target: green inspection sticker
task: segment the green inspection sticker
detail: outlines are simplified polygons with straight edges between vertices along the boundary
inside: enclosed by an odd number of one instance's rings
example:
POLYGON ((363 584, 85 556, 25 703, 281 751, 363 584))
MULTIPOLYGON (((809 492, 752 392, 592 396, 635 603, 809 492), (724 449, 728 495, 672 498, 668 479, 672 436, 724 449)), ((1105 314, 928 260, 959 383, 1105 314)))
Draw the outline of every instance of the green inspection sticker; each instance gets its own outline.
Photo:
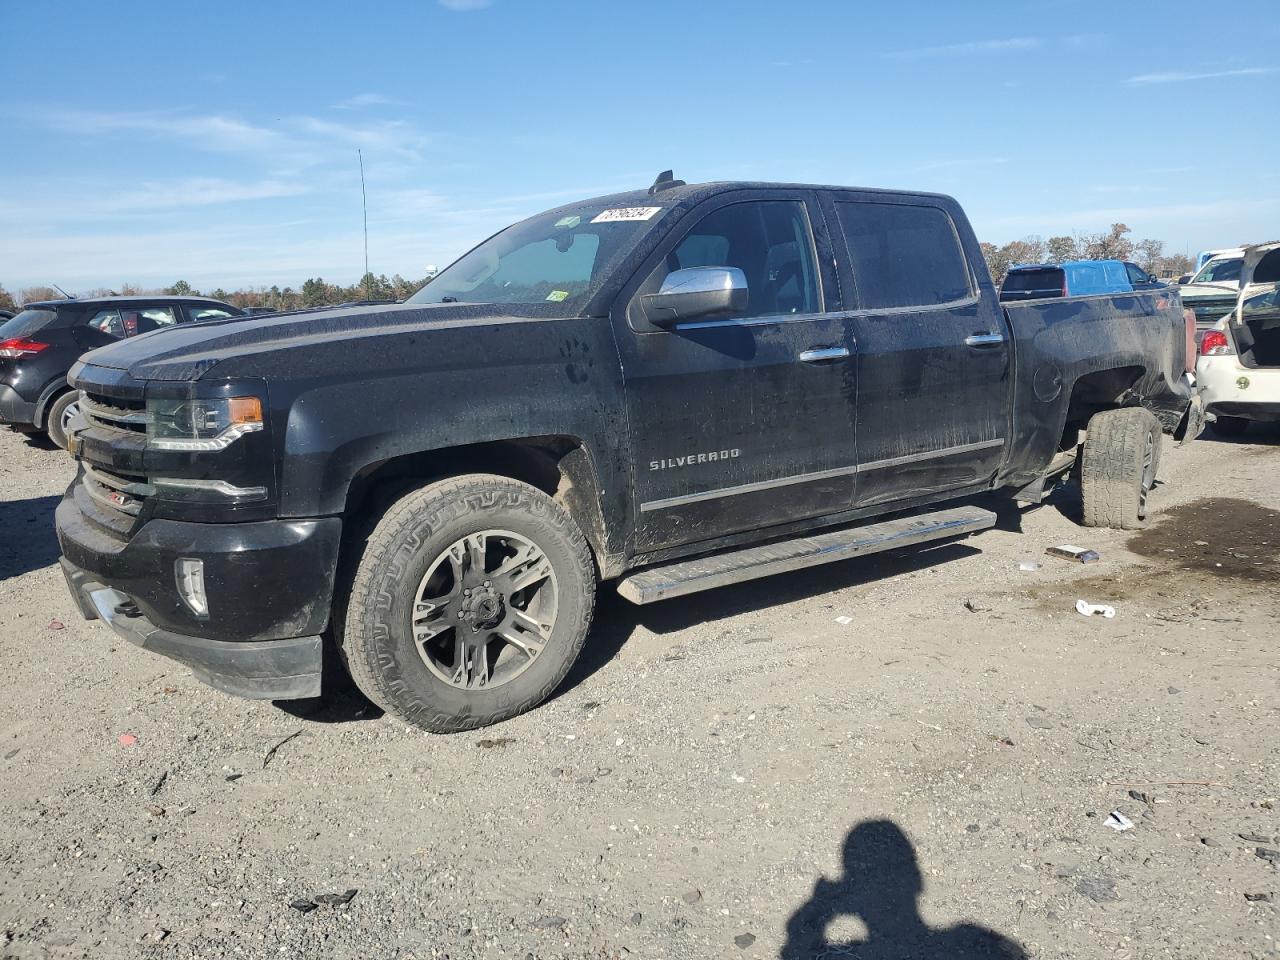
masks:
POLYGON ((563 217, 555 223, 555 226, 559 228, 572 228, 577 226, 581 221, 581 216, 572 215, 563 217))
POLYGON ((544 300, 551 302, 561 302, 567 299, 570 295, 568 291, 558 290, 552 290, 544 300))

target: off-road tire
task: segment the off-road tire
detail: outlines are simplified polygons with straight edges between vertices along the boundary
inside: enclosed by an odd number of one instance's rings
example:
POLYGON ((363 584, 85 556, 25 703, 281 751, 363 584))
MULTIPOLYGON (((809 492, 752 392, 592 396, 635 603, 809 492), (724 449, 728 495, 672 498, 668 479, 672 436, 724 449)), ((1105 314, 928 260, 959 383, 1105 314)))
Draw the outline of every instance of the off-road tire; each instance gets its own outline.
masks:
POLYGON ((580 529, 559 504, 529 484, 498 476, 472 474, 434 482, 406 494, 390 506, 369 535, 353 574, 344 616, 335 616, 338 647, 353 681, 368 698, 391 715, 434 733, 452 733, 489 725, 518 715, 545 701, 560 684, 579 655, 590 626, 597 582, 590 550, 580 529), (548 642, 526 670, 505 683, 483 690, 462 690, 443 681, 426 668, 408 625, 419 584, 431 563, 462 536, 490 529, 508 530, 538 545, 550 563, 557 582, 558 611, 548 642))
POLYGON ((1082 498, 1082 522, 1085 527, 1106 527, 1129 530, 1143 528, 1147 519, 1147 495, 1154 484, 1160 461, 1162 433, 1159 421, 1147 410, 1137 407, 1103 411, 1092 416, 1088 423, 1081 461, 1080 486, 1082 498), (1147 464, 1148 450, 1152 461, 1147 464))
POLYGON ((63 393, 52 401, 47 411, 45 419, 46 425, 46 432, 52 442, 62 449, 66 449, 67 435, 62 426, 62 419, 67 408, 78 401, 80 392, 73 390, 63 393))
POLYGON ((1230 438, 1241 437, 1247 430, 1251 421, 1244 418, 1218 415, 1211 425, 1215 434, 1230 438))

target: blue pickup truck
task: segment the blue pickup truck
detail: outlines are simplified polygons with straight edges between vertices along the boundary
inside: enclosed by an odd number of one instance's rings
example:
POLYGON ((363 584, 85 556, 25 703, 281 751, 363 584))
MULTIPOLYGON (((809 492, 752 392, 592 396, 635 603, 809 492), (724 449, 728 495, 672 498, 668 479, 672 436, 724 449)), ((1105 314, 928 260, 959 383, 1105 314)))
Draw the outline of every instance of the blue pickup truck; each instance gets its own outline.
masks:
POLYGON ((1134 263, 1118 260, 1079 260, 1053 264, 1018 265, 1010 269, 1000 287, 1000 300, 1006 302, 1059 297, 1135 292, 1161 288, 1166 285, 1148 274, 1134 263))

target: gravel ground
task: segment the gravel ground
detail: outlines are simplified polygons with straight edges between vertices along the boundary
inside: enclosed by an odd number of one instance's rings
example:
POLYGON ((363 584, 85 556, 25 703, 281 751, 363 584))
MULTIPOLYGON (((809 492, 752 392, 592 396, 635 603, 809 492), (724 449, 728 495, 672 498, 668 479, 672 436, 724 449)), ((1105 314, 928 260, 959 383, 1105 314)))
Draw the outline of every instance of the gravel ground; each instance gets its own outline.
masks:
POLYGON ((1207 439, 1165 453, 1155 527, 1136 536, 1076 528, 1069 487, 1040 508, 1001 507, 1001 527, 959 543, 871 558, 637 609, 604 590, 586 660, 549 705, 489 730, 439 738, 388 719, 348 689, 307 710, 231 699, 78 617, 57 569, 52 507, 73 472, 65 454, 14 434, 0 434, 0 663, 7 682, 0 713, 0 944, 4 957, 556 958, 855 957, 1276 958, 1280 787, 1276 586, 1279 576, 1280 432, 1257 432, 1238 444, 1207 439), (1102 563, 1083 567, 1043 555, 1046 547, 1067 541, 1098 549, 1102 563), (1112 620, 1076 614, 1077 597, 1117 607, 1112 620), (1107 825, 1114 810, 1134 825, 1121 833, 1107 825))

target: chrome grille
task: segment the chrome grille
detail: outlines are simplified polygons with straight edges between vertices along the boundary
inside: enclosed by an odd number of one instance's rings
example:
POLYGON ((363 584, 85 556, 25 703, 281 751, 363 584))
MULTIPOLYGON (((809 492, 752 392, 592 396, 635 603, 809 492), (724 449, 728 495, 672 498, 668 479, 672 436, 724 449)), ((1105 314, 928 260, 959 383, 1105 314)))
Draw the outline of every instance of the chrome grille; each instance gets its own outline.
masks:
POLYGON ((83 414, 89 424, 115 430, 123 430, 145 435, 147 419, 144 406, 141 401, 121 401, 83 392, 80 405, 83 414))
POLYGON ((100 507, 132 518, 139 514, 146 499, 155 493, 155 487, 147 483, 144 477, 115 474, 85 463, 84 468, 85 488, 91 499, 100 507))

